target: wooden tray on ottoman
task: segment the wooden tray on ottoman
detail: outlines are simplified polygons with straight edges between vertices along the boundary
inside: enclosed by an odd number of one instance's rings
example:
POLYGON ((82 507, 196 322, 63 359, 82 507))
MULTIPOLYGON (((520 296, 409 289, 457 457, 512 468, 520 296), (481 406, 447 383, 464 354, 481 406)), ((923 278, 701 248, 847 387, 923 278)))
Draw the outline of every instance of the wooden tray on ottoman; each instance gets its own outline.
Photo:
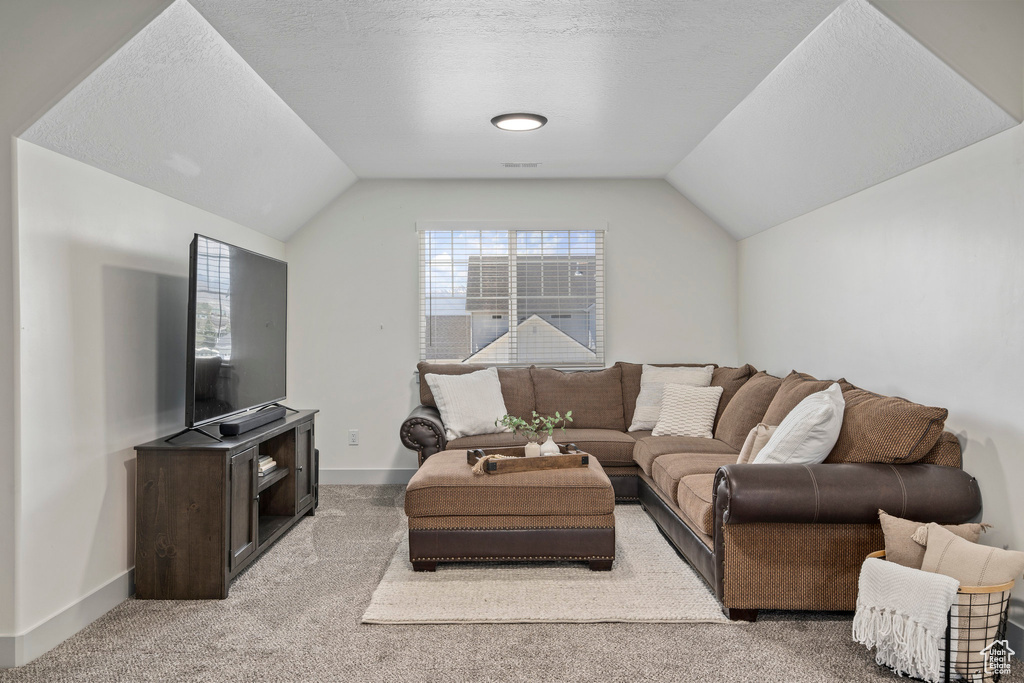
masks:
POLYGON ((574 444, 559 444, 560 455, 532 457, 525 457, 525 446, 513 447, 478 449, 467 450, 467 463, 471 466, 476 465, 479 459, 489 455, 502 455, 504 459, 493 460, 488 462, 484 471, 488 474, 498 474, 507 473, 584 467, 588 467, 590 454, 579 451, 574 444))

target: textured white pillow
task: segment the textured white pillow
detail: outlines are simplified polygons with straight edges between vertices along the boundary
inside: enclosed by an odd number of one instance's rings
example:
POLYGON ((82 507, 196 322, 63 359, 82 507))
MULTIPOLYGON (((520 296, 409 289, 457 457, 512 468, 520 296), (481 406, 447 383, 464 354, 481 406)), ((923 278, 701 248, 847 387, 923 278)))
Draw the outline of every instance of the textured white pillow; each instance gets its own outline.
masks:
POLYGON ((666 384, 664 388, 664 397, 661 414, 653 430, 652 436, 686 436, 712 438, 712 429, 719 401, 724 390, 722 386, 708 387, 696 387, 683 384, 666 384))
POLYGON ((651 430, 657 424, 662 408, 664 385, 669 384, 681 384, 700 387, 708 387, 712 380, 714 366, 694 367, 659 367, 645 364, 642 369, 641 386, 637 399, 633 420, 628 431, 651 430))
POLYGON ((754 464, 770 463, 787 464, 817 464, 825 460, 837 442, 842 424, 845 404, 840 385, 835 382, 826 389, 807 396, 786 415, 769 440, 753 460, 754 464))
POLYGON ((503 399, 497 369, 493 367, 462 375, 425 374, 425 378, 436 402, 448 439, 474 435, 507 432, 506 428, 494 423, 507 413, 503 399))

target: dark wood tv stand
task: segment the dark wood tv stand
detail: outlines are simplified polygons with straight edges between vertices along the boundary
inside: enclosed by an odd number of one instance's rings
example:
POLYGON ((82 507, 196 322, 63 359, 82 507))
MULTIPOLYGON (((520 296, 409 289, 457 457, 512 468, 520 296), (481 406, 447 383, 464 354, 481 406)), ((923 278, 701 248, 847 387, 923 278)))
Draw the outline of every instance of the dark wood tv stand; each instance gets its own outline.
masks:
POLYGON ((226 598, 231 580, 305 515, 314 515, 318 484, 314 424, 315 410, 303 410, 244 434, 216 442, 195 433, 184 434, 172 444, 160 439, 137 446, 135 581, 137 599, 197 599, 226 598), (257 474, 260 455, 270 455, 277 461, 279 469, 261 478, 257 474))

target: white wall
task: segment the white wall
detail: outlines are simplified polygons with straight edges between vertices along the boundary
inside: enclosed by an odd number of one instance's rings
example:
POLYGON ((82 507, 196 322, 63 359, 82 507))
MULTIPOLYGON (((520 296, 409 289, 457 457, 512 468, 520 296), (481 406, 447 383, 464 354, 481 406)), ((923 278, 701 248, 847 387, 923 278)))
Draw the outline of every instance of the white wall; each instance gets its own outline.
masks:
MULTIPOLYGON (((234 223, 40 147, 18 141, 19 270, 20 274, 21 503, 17 553, 17 633, 25 634, 127 572, 134 564, 134 445, 183 427, 187 301, 188 246, 195 231, 282 259, 284 244, 234 223)), ((26 658, 38 654, 26 643, 26 658)))
POLYGON ((994 102, 1020 121, 1024 115, 1024 2, 1000 0, 930 0, 926 3, 915 0, 869 0, 872 4, 961 74, 994 102))
MULTIPOLYGON (((289 403, 323 410, 317 433, 323 469, 391 470, 415 467, 415 455, 400 444, 397 430, 419 396, 413 373, 418 359, 418 279, 416 222, 431 220, 506 220, 607 223, 606 251, 607 313, 606 361, 714 361, 725 364, 736 362, 736 242, 662 180, 606 181, 362 181, 348 190, 287 243, 290 276, 289 403), (360 429, 360 446, 345 445, 348 429, 360 429)), ((365 480, 385 480, 388 473, 363 473, 365 480)), ((345 481, 360 480, 356 473, 346 473, 345 481)), ((327 472, 324 480, 341 481, 327 472)))
POLYGON ((14 256, 13 139, 95 66, 163 8, 170 0, 92 0, 88 3, 59 0, 4 0, 0 25, 0 435, 4 435, 0 443, 0 667, 14 657, 11 640, 5 636, 15 631, 15 524, 18 496, 18 453, 15 438, 16 391, 15 386, 15 310, 16 284, 14 256))
MULTIPOLYGON (((739 356, 760 368, 779 373, 795 368, 826 378, 844 377, 865 388, 949 408, 948 426, 964 443, 964 468, 978 478, 983 493, 985 521, 995 525, 983 542, 1024 551, 1024 390, 1024 278, 1024 126, 1019 126, 869 189, 740 242, 739 356)), ((1019 595, 1014 614, 1018 624, 1024 623, 1019 595)))

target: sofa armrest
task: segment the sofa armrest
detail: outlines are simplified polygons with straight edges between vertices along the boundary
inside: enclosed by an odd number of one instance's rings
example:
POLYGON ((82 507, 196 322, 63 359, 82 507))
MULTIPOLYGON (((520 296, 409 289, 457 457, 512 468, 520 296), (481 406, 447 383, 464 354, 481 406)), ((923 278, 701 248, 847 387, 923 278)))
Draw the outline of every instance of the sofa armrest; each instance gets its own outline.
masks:
POLYGON ((765 523, 820 523, 857 524, 877 522, 879 508, 893 515, 918 521, 945 524, 964 523, 976 517, 981 511, 981 494, 976 480, 961 469, 933 464, 900 465, 845 463, 809 465, 751 464, 722 466, 717 472, 713 491, 716 520, 719 524, 765 523))
POLYGON ((407 448, 417 451, 419 456, 419 464, 422 465, 426 458, 445 449, 447 445, 447 440, 444 427, 438 409, 430 406, 420 405, 415 408, 400 426, 400 440, 407 448))

